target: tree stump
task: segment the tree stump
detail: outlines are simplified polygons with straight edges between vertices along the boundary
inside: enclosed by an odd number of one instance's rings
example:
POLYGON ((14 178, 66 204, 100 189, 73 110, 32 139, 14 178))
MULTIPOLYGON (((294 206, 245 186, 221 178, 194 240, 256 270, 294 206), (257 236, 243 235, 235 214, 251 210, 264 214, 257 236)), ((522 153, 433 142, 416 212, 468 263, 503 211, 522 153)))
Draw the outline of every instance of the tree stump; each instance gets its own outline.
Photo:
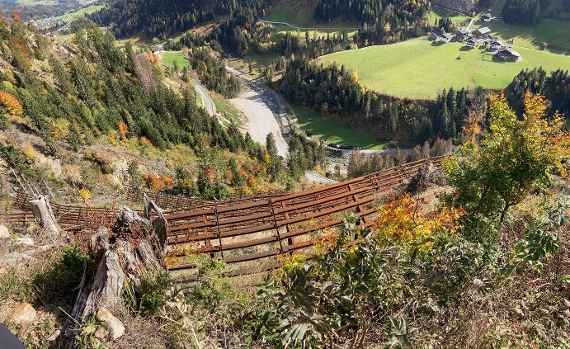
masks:
POLYGON ((48 199, 47 197, 42 195, 35 200, 31 200, 30 203, 34 216, 38 221, 43 229, 45 229, 50 238, 56 238, 61 234, 61 230, 57 222, 48 199))
POLYGON ((102 307, 112 309, 121 304, 121 298, 125 282, 129 281, 137 288, 140 284, 141 277, 146 273, 165 271, 163 260, 166 250, 166 235, 167 223, 160 209, 150 200, 146 203, 145 212, 146 217, 141 217, 134 211, 128 208, 122 209, 116 222, 110 231, 106 228, 99 228, 98 232, 91 238, 91 255, 96 267, 85 275, 71 315, 77 322, 84 322, 91 314, 95 314, 102 307), (154 210, 157 214, 151 219, 151 214, 154 210))

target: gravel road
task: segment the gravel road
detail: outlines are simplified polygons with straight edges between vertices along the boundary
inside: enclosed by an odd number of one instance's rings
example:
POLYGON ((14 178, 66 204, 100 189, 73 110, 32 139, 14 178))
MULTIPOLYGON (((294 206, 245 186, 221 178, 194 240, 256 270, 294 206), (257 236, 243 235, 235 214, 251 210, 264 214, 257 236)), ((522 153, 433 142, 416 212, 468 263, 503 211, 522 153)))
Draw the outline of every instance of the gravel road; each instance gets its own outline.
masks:
POLYGON ((274 136, 279 155, 286 157, 288 154, 288 145, 281 131, 282 115, 285 111, 284 107, 279 101, 272 91, 266 87, 260 82, 249 80, 240 72, 230 67, 225 67, 229 72, 235 76, 239 77, 244 86, 239 96, 231 100, 231 103, 247 117, 246 129, 251 136, 253 140, 261 144, 265 144, 267 135, 271 132, 274 136))

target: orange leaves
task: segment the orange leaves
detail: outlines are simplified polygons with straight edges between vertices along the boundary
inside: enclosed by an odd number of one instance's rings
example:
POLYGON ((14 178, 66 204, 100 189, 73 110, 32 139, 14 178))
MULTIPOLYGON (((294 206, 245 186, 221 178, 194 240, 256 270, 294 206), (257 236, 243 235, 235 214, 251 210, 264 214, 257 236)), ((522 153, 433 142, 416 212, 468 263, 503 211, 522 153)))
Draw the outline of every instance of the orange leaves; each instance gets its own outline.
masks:
POLYGON ((9 93, 4 91, 0 91, 0 106, 4 106, 7 110, 8 114, 15 117, 20 116, 23 114, 23 108, 21 104, 17 98, 9 93))
POLYGON ((148 187, 154 192, 159 192, 165 189, 172 188, 173 184, 173 180, 172 177, 168 176, 164 176, 148 174, 144 175, 144 179, 148 187))
POLYGON ((126 140, 128 129, 128 125, 124 122, 119 122, 118 125, 118 129, 121 140, 124 141, 126 140))
POLYGON ((16 63, 18 67, 22 69, 26 69, 30 67, 32 62, 32 54, 29 49, 25 40, 25 38, 13 36, 9 40, 9 45, 13 52, 16 63))
POLYGON ((159 59, 155 53, 151 51, 149 51, 145 53, 145 56, 149 63, 154 66, 158 66, 160 62, 159 59))
POLYGON ((21 16, 19 11, 15 9, 13 10, 12 10, 10 15, 13 22, 17 23, 21 23, 21 16))
POLYGON ((380 208, 376 226, 376 232, 380 235, 392 239, 408 243, 419 242, 423 241, 430 237, 436 233, 444 231, 454 233, 458 230, 457 223, 458 219, 463 215, 463 211, 455 209, 445 208, 430 215, 423 214, 420 209, 421 202, 407 194, 396 201, 386 204, 380 208))

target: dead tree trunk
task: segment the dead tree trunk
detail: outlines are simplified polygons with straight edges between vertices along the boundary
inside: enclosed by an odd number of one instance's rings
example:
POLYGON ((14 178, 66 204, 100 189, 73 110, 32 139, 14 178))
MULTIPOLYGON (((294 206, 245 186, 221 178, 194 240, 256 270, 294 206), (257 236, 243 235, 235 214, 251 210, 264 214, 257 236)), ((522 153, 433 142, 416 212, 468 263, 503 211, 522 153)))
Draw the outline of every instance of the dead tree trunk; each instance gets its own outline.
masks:
POLYGON ((61 230, 57 222, 48 199, 47 197, 42 195, 35 200, 31 200, 30 203, 33 213, 35 217, 39 222, 42 228, 44 228, 47 233, 51 238, 55 238, 59 236, 61 232, 61 230))
POLYGON ((126 281, 130 281, 136 288, 140 283, 142 275, 149 272, 160 272, 164 271, 163 259, 166 251, 166 233, 167 223, 161 211, 153 202, 148 202, 144 213, 149 212, 147 218, 143 218, 133 211, 127 208, 123 209, 111 231, 101 227, 91 240, 91 253, 97 267, 84 278, 71 315, 77 321, 82 322, 89 316, 97 312, 102 307, 109 309, 121 304, 121 295, 126 281), (156 210, 156 215, 151 219, 149 213, 156 210))

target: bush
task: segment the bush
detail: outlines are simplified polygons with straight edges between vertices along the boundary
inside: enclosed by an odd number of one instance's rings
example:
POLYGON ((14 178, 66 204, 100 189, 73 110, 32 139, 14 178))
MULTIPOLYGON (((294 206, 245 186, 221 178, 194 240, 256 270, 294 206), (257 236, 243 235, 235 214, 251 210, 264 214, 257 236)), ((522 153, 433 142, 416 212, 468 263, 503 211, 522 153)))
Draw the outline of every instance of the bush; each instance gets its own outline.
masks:
POLYGON ((0 158, 4 160, 7 164, 17 172, 23 175, 30 177, 34 177, 34 172, 30 162, 22 152, 18 149, 10 145, 4 145, 0 144, 0 158))
POLYGON ((221 303, 232 295, 232 290, 228 280, 224 275, 225 265, 223 261, 205 257, 196 261, 198 265, 198 279, 193 286, 185 296, 186 303, 196 307, 201 307, 211 312, 213 312, 221 303))
POLYGON ((143 275, 140 281, 140 285, 136 288, 131 282, 124 288, 123 298, 126 306, 133 311, 145 315, 156 315, 166 303, 169 297, 168 292, 172 284, 172 283, 167 272, 159 272, 157 273, 148 273, 143 275))
POLYGON ((514 249, 514 255, 510 263, 512 268, 516 270, 523 270, 527 268, 539 271, 543 269, 544 261, 556 253, 560 246, 559 228, 563 225, 566 218, 565 213, 570 203, 561 201, 559 202, 547 203, 543 213, 537 216, 532 216, 526 219, 529 221, 524 228, 525 232, 523 238, 518 241, 514 249))
POLYGON ((36 296, 41 303, 45 304, 54 303, 69 306, 73 305, 77 291, 77 287, 80 283, 84 273, 89 266, 88 264, 89 260, 88 256, 84 253, 76 246, 68 246, 64 248, 60 258, 50 269, 45 272, 39 272, 33 278, 33 284, 36 292, 36 296))
POLYGON ((484 252, 478 244, 468 242, 459 236, 453 235, 441 234, 435 237, 431 248, 421 256, 420 270, 426 285, 438 299, 440 304, 446 305, 451 303, 456 300, 463 288, 473 277, 480 268, 484 265, 483 258, 484 252))
POLYGON ((3 302, 11 297, 15 297, 20 300, 26 300, 31 295, 33 291, 28 279, 15 270, 8 270, 0 273, 0 303, 3 302))

